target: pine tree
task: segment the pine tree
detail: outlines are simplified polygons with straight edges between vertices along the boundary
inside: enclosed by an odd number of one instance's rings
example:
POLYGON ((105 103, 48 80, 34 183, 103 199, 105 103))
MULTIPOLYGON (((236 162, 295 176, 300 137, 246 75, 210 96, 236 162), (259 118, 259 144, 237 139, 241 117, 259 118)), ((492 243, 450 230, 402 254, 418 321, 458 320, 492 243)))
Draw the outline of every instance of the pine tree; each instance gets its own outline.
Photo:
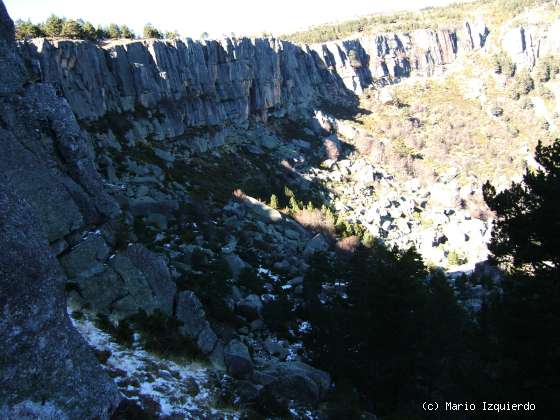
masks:
POLYGON ((174 30, 175 31, 169 31, 165 33, 165 38, 168 39, 172 40, 175 39, 180 39, 181 37, 178 31, 174 30))
POLYGON ((144 26, 143 35, 144 38, 149 38, 162 39, 163 35, 159 30, 149 23, 144 26))
POLYGON ((129 39, 135 39, 136 36, 135 35, 133 31, 126 25, 121 25, 120 29, 121 35, 122 38, 129 39))
POLYGON ((96 38, 97 40, 101 40, 108 39, 109 37, 109 36, 106 29, 101 26, 98 26, 96 30, 96 38))
POLYGON ((94 26, 89 22, 85 22, 82 26, 82 32, 83 38, 92 41, 96 41, 97 39, 97 32, 94 26))
POLYGON ((37 26, 30 21, 17 20, 15 24, 16 34, 15 32, 16 39, 21 40, 39 37, 41 37, 45 35, 38 24, 37 26))
POLYGON ((301 210, 298 202, 294 196, 291 196, 289 200, 289 207, 292 212, 295 213, 299 212, 301 210))
POLYGON ((285 186, 284 189, 284 196, 288 199, 292 198, 290 197, 295 197, 295 195, 293 191, 287 186, 285 186))
POLYGON ((110 39, 120 39, 121 37, 121 31, 120 27, 116 24, 114 23, 110 23, 107 29, 107 34, 110 39))
POLYGON ((46 36, 51 37, 61 37, 62 27, 65 20, 52 14, 45 22, 42 29, 46 36))
POLYGON ((278 197, 274 194, 272 194, 270 198, 270 207, 275 208, 273 209, 277 209, 279 208, 279 204, 278 197))
POLYGON ((497 214, 490 248, 494 259, 505 267, 508 273, 502 285, 502 294, 494 299, 480 315, 482 329, 489 332, 491 346, 486 357, 495 382, 496 398, 528 398, 546 410, 554 406, 560 388, 557 379, 557 373, 560 369, 560 340, 558 336, 560 325, 560 224, 558 214, 560 207, 560 140, 556 140, 551 146, 537 145, 535 158, 542 168, 536 171, 527 170, 522 183, 512 183, 511 188, 498 194, 493 186, 488 183, 483 186, 484 197, 488 205, 497 214), (497 365, 494 360, 501 361, 497 365))
POLYGON ((368 248, 370 248, 374 246, 375 242, 375 238, 371 233, 369 230, 366 230, 362 236, 361 241, 364 246, 368 248))
POLYGON ((539 143, 536 149, 535 159, 543 168, 535 172, 527 170, 522 183, 514 183, 510 189, 497 194, 495 189, 490 183, 486 183, 483 188, 484 197, 490 208, 496 212, 498 217, 493 234, 493 238, 490 249, 497 260, 503 263, 511 261, 513 270, 537 275, 556 272, 560 266, 560 222, 557 213, 560 208, 560 140, 556 140, 553 145, 546 147, 539 143))
POLYGON ((81 23, 75 20, 67 20, 63 22, 60 34, 61 37, 73 39, 79 39, 83 38, 83 29, 81 23))

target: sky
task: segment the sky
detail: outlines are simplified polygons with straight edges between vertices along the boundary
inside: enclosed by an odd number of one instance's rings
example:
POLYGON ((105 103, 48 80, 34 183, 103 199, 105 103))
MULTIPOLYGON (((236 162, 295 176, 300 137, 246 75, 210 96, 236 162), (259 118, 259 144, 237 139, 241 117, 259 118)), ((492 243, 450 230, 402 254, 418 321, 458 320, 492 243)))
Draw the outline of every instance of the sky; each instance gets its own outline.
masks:
POLYGON ((279 0, 273 2, 268 0, 86 0, 3 0, 13 20, 21 19, 36 22, 44 21, 51 13, 69 18, 89 20, 96 25, 106 25, 113 22, 127 25, 140 34, 145 23, 150 23, 164 31, 177 30, 181 35, 197 38, 204 32, 208 32, 211 37, 219 37, 233 33, 237 35, 252 35, 264 32, 276 34, 293 32, 317 24, 343 20, 367 14, 445 5, 456 1, 450 0, 279 0))

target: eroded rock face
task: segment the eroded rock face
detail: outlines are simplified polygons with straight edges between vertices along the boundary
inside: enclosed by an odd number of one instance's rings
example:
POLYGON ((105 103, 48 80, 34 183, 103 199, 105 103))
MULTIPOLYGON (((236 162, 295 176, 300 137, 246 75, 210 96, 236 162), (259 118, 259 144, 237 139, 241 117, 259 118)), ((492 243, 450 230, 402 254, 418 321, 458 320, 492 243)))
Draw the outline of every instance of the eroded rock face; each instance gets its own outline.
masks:
POLYGON ((98 223, 107 218, 116 215, 119 211, 117 205, 104 189, 103 184, 93 162, 93 153, 66 100, 56 95, 53 86, 41 83, 30 85, 16 94, 0 97, 2 109, 2 124, 5 131, 4 139, 0 144, 0 171, 5 175, 6 179, 33 207, 45 231, 50 242, 62 239, 85 224, 98 223))
MULTIPOLYGON (((0 287, 0 346, 2 353, 0 360, 0 412, 3 418, 16 419, 26 412, 39 413, 37 418, 44 418, 49 413, 57 413, 58 418, 80 419, 98 417, 106 420, 118 404, 120 398, 113 382, 101 369, 91 350, 72 326, 66 312, 64 289, 65 279, 55 258, 51 253, 45 236, 31 206, 4 185, 0 185, 0 287)), ((2 141, 6 140, 0 130, 2 141)))
POLYGON ((2 1, 0 1, 0 96, 2 96, 16 92, 21 88, 25 78, 25 70, 21 59, 15 51, 15 32, 13 24, 2 1))
MULTIPOLYGON (((458 54, 482 47, 489 32, 484 23, 467 23, 454 30, 420 30, 409 33, 389 34, 301 47, 288 42, 272 39, 228 39, 208 42, 143 40, 99 46, 86 41, 57 41, 37 39, 21 45, 26 56, 38 64, 41 79, 59 87, 79 120, 105 124, 116 114, 121 114, 121 134, 129 141, 150 136, 159 140, 187 135, 197 142, 192 130, 203 127, 223 128, 231 125, 245 128, 251 118, 267 121, 268 116, 281 116, 294 113, 318 101, 326 100, 339 104, 356 104, 355 94, 361 94, 366 87, 379 82, 384 83, 417 74, 431 75, 444 65, 453 62, 458 54)), ((207 133, 204 143, 223 142, 224 135, 207 133)))
POLYGON ((328 67, 334 70, 342 79, 346 87, 357 94, 362 94, 364 89, 376 82, 409 77, 414 74, 428 76, 433 74, 444 65, 451 63, 455 60, 458 54, 471 51, 484 46, 489 32, 486 26, 481 22, 465 22, 463 26, 453 30, 419 30, 408 33, 392 33, 313 45, 310 48, 317 53, 328 67))
POLYGON ((559 40, 560 30, 560 20, 557 20, 551 24, 547 23, 535 23, 522 26, 509 27, 504 33, 501 40, 502 47, 507 53, 518 68, 533 68, 539 58, 545 57, 550 54, 558 54, 560 51, 560 44, 559 40))
POLYGON ((138 112, 142 109, 160 109, 164 118, 149 120, 148 129, 168 137, 180 136, 188 127, 217 126, 229 123, 240 125, 246 124, 250 115, 260 115, 269 111, 283 113, 309 102, 319 91, 343 98, 349 97, 340 80, 322 66, 317 56, 307 53, 290 43, 275 40, 242 38, 201 43, 190 40, 169 42, 154 40, 135 41, 122 44, 111 44, 101 47, 86 41, 52 41, 41 39, 25 45, 26 53, 39 61, 43 80, 58 85, 79 119, 86 120, 97 120, 109 113, 138 112))
POLYGON ((116 210, 100 187, 100 179, 77 131, 77 123, 65 100, 55 95, 52 86, 32 83, 15 48, 13 24, 0 0, 0 149, 0 355, 0 417, 8 419, 37 418, 75 419, 94 418, 107 419, 119 403, 120 397, 115 385, 102 370, 93 353, 73 327, 66 312, 65 277, 48 243, 58 241, 88 220, 96 220, 116 210), (56 161, 61 157, 68 159, 66 175, 60 171, 56 161), (90 200, 96 196, 101 198, 99 207, 90 200))

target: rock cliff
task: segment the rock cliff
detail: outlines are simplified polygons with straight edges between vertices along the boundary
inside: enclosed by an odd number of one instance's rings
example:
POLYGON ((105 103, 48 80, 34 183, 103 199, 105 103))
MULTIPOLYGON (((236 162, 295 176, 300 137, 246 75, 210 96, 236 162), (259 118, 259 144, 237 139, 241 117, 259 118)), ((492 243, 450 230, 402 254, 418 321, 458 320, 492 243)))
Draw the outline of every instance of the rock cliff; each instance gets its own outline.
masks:
POLYGON ((431 75, 444 65, 453 62, 459 54, 484 46, 489 31, 483 23, 468 23, 456 30, 421 30, 410 33, 389 34, 301 47, 288 42, 272 39, 228 39, 207 42, 150 40, 108 43, 100 46, 84 41, 72 41, 37 39, 21 45, 26 55, 33 61, 41 79, 58 87, 79 120, 89 122, 103 119, 114 114, 126 114, 136 128, 125 133, 129 137, 140 134, 158 139, 171 138, 192 134, 193 129, 204 127, 245 126, 251 118, 266 120, 270 116, 284 116, 325 100, 335 104, 355 103, 355 96, 374 83, 385 83, 414 75, 431 75))
POLYGON ((280 115, 309 102, 317 93, 342 98, 349 97, 337 75, 327 70, 317 56, 286 42, 266 39, 243 39, 201 42, 189 40, 169 42, 150 40, 114 43, 99 46, 83 41, 53 41, 38 39, 24 46, 29 55, 37 60, 43 80, 57 85, 80 120, 96 120, 110 113, 137 112, 142 109, 159 110, 162 115, 156 124, 161 124, 160 131, 171 137, 181 135, 189 128, 230 124, 245 125, 250 115, 261 115, 267 112, 280 115))
POLYGON ((533 68, 538 59, 553 54, 558 54, 560 51, 560 44, 559 40, 560 30, 560 19, 553 22, 543 22, 539 20, 539 16, 535 15, 530 19, 522 24, 512 22, 505 30, 500 40, 501 47, 507 52, 515 65, 519 68, 533 68))
POLYGON ((452 63, 461 54, 484 47, 489 31, 484 22, 465 22, 462 27, 452 30, 418 30, 408 33, 391 33, 314 45, 310 47, 321 57, 325 64, 342 78, 346 87, 357 94, 361 94, 365 88, 378 83, 382 84, 416 75, 429 76, 441 70, 444 65, 452 63))
POLYGON ((100 187, 100 179, 81 137, 77 123, 66 101, 55 95, 52 86, 31 81, 16 48, 13 24, 0 1, 0 155, 0 249, 0 350, 0 417, 8 419, 39 418, 79 419, 97 417, 105 420, 119 403, 120 397, 114 384, 98 365, 93 353, 72 326, 66 311, 65 276, 49 246, 83 224, 108 216, 117 209, 100 187))

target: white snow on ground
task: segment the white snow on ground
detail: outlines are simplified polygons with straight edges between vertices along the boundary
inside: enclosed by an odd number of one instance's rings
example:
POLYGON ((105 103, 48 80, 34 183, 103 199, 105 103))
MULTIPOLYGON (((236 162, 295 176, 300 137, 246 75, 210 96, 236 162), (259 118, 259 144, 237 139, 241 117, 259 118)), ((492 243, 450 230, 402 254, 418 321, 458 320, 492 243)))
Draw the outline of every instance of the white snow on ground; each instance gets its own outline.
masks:
POLYGON ((257 272, 259 275, 263 275, 267 276, 272 280, 275 282, 279 281, 280 277, 280 276, 273 273, 272 272, 270 269, 263 268, 262 266, 259 266, 257 272))
POLYGON ((213 398, 209 377, 211 373, 211 369, 195 362, 178 363, 158 357, 145 351, 136 343, 132 349, 117 344, 112 337, 95 326, 92 320, 86 319, 72 319, 73 324, 88 343, 96 350, 110 352, 110 356, 104 366, 114 379, 123 395, 132 400, 143 401, 147 398, 157 402, 161 408, 160 416, 176 415, 188 419, 196 419, 205 418, 209 415, 214 415, 222 419, 238 419, 238 413, 212 408, 213 398))
POLYGON ((311 325, 309 321, 302 321, 299 326, 297 330, 301 333, 306 333, 311 331, 312 329, 311 325))

